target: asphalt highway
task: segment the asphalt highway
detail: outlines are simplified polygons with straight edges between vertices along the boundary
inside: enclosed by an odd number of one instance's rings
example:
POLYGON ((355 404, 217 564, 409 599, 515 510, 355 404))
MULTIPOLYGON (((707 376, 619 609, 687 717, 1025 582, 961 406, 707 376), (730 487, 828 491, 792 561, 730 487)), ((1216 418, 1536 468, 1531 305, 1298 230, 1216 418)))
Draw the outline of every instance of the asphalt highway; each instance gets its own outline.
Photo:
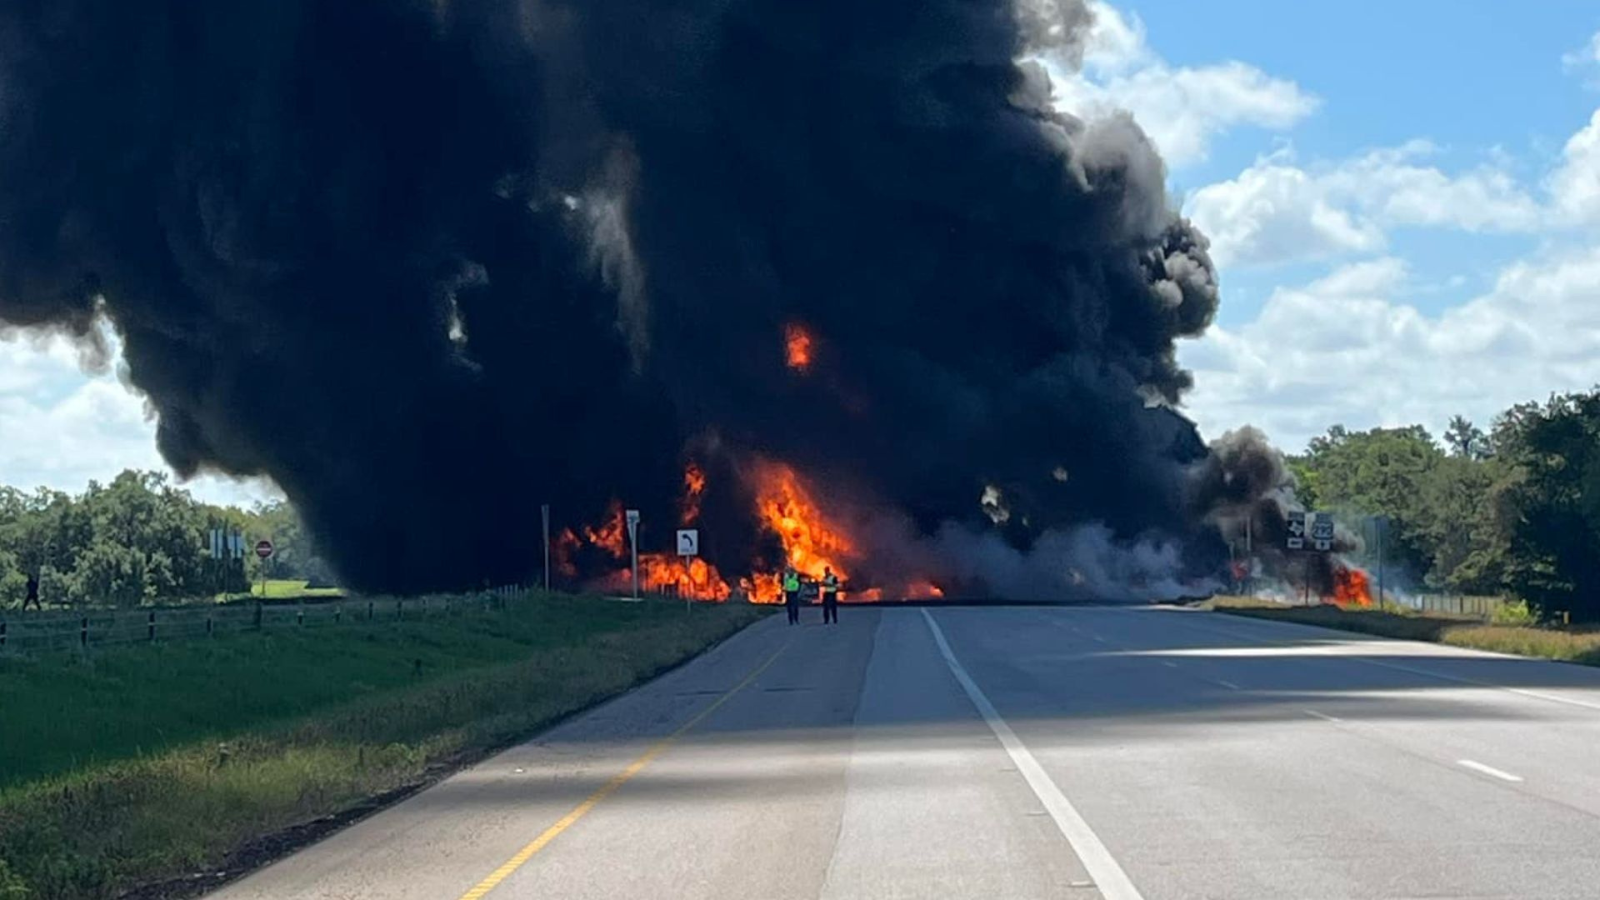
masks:
POLYGON ((482 898, 841 898, 1260 898, 1594 898, 1600 890, 1600 670, 1176 609, 1099 607, 873 609, 844 607, 839 626, 824 627, 814 607, 797 628, 774 616, 685 666, 211 895, 222 900, 478 900, 482 898))

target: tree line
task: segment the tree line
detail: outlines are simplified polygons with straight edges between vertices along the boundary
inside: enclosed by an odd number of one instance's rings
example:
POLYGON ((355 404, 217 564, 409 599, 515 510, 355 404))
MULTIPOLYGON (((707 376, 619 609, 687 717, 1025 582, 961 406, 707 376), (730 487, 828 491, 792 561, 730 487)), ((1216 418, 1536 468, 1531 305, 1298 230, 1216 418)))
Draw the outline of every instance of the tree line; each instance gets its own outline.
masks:
POLYGON ((1600 388, 1586 392, 1555 395, 1545 402, 1518 404, 1496 416, 1487 431, 1457 415, 1439 442, 1421 425, 1354 432, 1337 425, 1311 442, 1305 453, 1287 458, 1300 500, 1309 508, 1332 510, 1366 534, 1368 547, 1361 562, 1369 567, 1377 562, 1375 515, 1384 517, 1383 563, 1403 587, 1474 594, 1500 594, 1526 600, 1548 616, 1567 610, 1575 619, 1600 620, 1600 388))
POLYGON ((40 597, 46 605, 128 607, 203 598, 247 591, 263 567, 248 545, 264 537, 275 542, 275 557, 265 565, 268 577, 326 582, 330 575, 290 505, 279 501, 249 510, 204 504, 157 472, 127 470, 107 484, 93 482, 79 495, 43 488, 31 492, 0 485, 0 607, 21 605, 29 577, 37 579, 40 597), (212 558, 209 534, 214 527, 244 533, 247 545, 243 559, 212 558))

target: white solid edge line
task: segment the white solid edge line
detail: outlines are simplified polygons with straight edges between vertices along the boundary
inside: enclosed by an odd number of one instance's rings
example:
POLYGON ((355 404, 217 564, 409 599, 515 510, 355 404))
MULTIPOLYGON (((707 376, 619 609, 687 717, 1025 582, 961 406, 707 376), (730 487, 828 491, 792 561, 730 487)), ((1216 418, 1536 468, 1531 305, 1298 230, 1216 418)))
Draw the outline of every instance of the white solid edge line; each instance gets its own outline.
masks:
POLYGON ((1469 769, 1509 782, 1523 782, 1521 777, 1486 765, 1472 760, 1457 760, 1457 764, 1469 769))
POLYGON ((1043 769, 956 658, 942 631, 927 609, 921 609, 922 614, 950 670, 1082 862, 1105 900, 1144 900, 1124 871, 1080 814, 1043 769))

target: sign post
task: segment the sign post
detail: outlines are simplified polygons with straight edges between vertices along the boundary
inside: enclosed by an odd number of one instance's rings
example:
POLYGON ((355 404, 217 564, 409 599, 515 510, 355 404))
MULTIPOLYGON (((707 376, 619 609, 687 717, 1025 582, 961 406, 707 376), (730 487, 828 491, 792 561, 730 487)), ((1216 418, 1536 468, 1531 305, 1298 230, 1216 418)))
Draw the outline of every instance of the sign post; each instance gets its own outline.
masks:
POLYGON ((640 518, 640 510, 628 509, 625 514, 631 552, 632 563, 631 567, 632 577, 632 595, 635 600, 639 599, 639 582, 637 536, 637 529, 640 518))
MULTIPOLYGON (((679 556, 687 559, 698 556, 699 550, 699 529, 678 529, 677 534, 677 551, 679 556)), ((691 592, 685 594, 685 608, 687 613, 691 608, 691 592)))
POLYGON ((266 563, 274 554, 274 545, 270 540, 264 539, 257 542, 255 546, 255 553, 261 561, 260 572, 261 599, 266 600, 266 563))
POLYGON ((548 593, 550 589, 550 508, 549 504, 541 505, 543 543, 543 578, 544 590, 548 593))

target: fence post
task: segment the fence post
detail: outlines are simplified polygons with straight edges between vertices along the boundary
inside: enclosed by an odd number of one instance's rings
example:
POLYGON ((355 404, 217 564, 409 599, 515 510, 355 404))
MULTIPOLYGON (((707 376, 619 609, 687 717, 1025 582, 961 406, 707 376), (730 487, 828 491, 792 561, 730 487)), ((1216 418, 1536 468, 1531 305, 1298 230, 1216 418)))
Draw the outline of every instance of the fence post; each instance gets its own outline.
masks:
POLYGON ((342 620, 342 604, 335 604, 334 620, 336 624, 340 624, 342 620))
POLYGON ((0 648, 4 648, 7 641, 7 623, 0 619, 0 648))
POLYGON ((396 599, 396 614, 397 620, 403 619, 403 599, 396 599))
POLYGON ((80 646, 86 649, 88 641, 89 620, 87 616, 82 616, 80 624, 80 646))
POLYGON ((254 626, 255 630, 261 630, 263 626, 263 608, 261 600, 257 600, 255 604, 254 615, 254 626))
POLYGON ((304 607, 302 603, 301 605, 297 607, 297 626, 304 626, 304 607))
POLYGON ((156 613, 152 610, 148 616, 147 640, 152 642, 155 640, 156 628, 156 613))
POLYGON ((367 618, 369 622, 374 619, 375 605, 373 600, 369 599, 367 612, 368 612, 367 618))
POLYGON ((206 633, 207 637, 212 637, 214 633, 213 628, 213 619, 212 614, 208 612, 206 619, 206 633))

